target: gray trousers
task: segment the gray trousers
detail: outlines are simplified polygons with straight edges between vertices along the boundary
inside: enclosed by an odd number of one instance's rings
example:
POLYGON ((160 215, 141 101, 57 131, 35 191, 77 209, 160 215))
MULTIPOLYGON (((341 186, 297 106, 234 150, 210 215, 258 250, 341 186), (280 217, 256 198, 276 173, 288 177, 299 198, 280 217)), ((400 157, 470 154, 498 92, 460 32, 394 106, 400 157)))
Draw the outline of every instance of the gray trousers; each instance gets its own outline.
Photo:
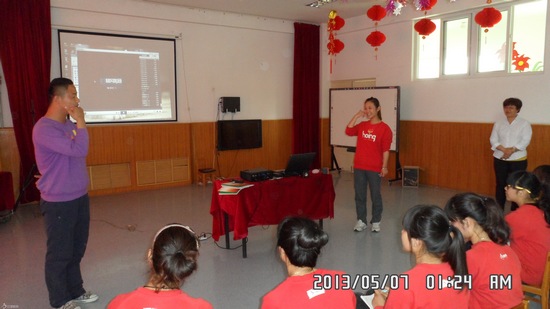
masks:
POLYGON ((383 206, 381 194, 381 176, 376 172, 358 169, 354 169, 355 206, 356 206, 357 219, 367 223, 367 188, 369 186, 372 204, 372 218, 371 223, 375 222, 380 222, 381 220, 383 210, 383 206))

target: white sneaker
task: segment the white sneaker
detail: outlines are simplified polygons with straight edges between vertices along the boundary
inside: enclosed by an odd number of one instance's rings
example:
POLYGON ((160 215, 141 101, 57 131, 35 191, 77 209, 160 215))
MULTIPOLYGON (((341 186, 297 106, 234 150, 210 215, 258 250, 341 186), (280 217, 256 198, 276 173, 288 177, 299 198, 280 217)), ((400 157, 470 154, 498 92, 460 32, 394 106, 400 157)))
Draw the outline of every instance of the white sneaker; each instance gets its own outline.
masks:
POLYGON ((367 226, 362 220, 358 220, 354 228, 354 231, 359 232, 360 232, 366 229, 367 227, 367 226))
POLYGON ((380 232, 380 222, 374 222, 376 223, 372 223, 372 226, 371 231, 374 232, 380 232))
POLYGON ((70 301, 61 306, 56 309, 80 309, 82 308, 75 303, 76 302, 70 301))
POLYGON ((76 298, 72 300, 73 302, 82 304, 85 303, 89 303, 97 301, 99 299, 98 295, 95 294, 89 291, 86 291, 86 292, 77 298, 76 298))

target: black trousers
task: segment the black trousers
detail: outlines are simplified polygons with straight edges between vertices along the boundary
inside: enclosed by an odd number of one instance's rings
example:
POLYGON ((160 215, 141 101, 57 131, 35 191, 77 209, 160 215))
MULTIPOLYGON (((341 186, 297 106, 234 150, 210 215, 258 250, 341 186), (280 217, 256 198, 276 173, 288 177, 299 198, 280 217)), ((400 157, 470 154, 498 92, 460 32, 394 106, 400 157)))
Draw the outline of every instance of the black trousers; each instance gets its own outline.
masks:
MULTIPOLYGON (((510 174, 516 171, 525 171, 527 168, 527 160, 517 161, 513 161, 501 160, 494 157, 494 168, 496 180, 495 197, 496 201, 504 211, 505 201, 506 203, 505 187, 507 184, 507 179, 510 174)), ((512 203, 511 210, 515 210, 519 207, 516 203, 512 203)))
POLYGON ((87 194, 75 200, 64 202, 49 202, 41 199, 40 207, 43 215, 47 237, 47 251, 45 261, 45 270, 46 284, 48 289, 50 302, 51 306, 56 308, 62 306, 67 302, 84 294, 83 282, 80 269, 80 263, 85 252, 88 240, 90 219, 89 198, 87 194))

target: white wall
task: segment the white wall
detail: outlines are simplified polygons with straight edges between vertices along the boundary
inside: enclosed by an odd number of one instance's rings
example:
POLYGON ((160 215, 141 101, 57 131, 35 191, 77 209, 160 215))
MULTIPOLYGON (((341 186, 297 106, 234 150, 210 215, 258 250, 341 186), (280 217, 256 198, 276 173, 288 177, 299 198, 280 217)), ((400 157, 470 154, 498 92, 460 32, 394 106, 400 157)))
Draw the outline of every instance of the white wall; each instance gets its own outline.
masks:
MULTIPOLYGON (((111 1, 107 0, 51 0, 52 12, 52 77, 59 76, 59 56, 56 29, 62 29, 182 38, 177 40, 178 116, 180 122, 203 122, 216 120, 218 98, 224 96, 241 96, 241 112, 235 115, 235 119, 259 118, 264 119, 292 119, 293 21, 288 21, 201 10, 130 0, 111 1)), ((411 1, 399 16, 388 16, 379 23, 379 30, 385 33, 387 40, 379 49, 376 61, 373 48, 364 40, 374 28, 374 22, 365 15, 346 19, 346 25, 336 34, 345 44, 345 49, 335 57, 332 75, 329 71, 329 60, 326 47, 327 39, 326 24, 321 25, 321 117, 329 118, 329 91, 331 81, 356 79, 375 78, 377 86, 401 86, 401 120, 412 120, 472 122, 493 122, 502 116, 501 102, 506 98, 513 96, 521 98, 525 104, 520 114, 532 123, 550 124, 550 68, 539 74, 521 74, 503 77, 459 78, 444 80, 412 81, 412 39, 414 34, 411 18, 421 18, 423 14, 413 9, 411 1)), ((483 0, 440 1, 429 14, 447 13, 482 5, 483 0)), ((2 103, 4 126, 12 126, 4 83, 2 90, 2 103)), ((546 40, 546 62, 550 61, 550 40, 546 40)), ((545 31, 550 34, 550 22, 545 31)), ((230 119, 231 115, 227 114, 224 119, 230 119)))
MULTIPOLYGON (((292 76, 294 28, 293 22, 287 21, 192 9, 175 6, 155 4, 132 0, 111 1, 107 0, 52 0, 52 78, 60 75, 57 29, 65 29, 160 37, 178 37, 176 54, 177 62, 178 122, 207 122, 216 120, 218 98, 224 96, 241 96, 241 112, 235 114, 234 119, 260 118, 265 119, 292 119, 292 76)), ((6 126, 12 126, 11 117, 4 117, 6 126)), ((8 110, 7 100, 3 107, 4 112, 8 110)), ((232 114, 225 114, 225 119, 230 119, 232 114)))
MULTIPOLYGON (((524 74, 516 74, 512 76, 469 78, 456 78, 441 80, 412 81, 412 42, 414 33, 412 18, 419 18, 423 16, 421 12, 413 10, 409 1, 409 7, 403 8, 401 16, 388 16, 379 23, 378 29, 386 35, 387 41, 379 48, 376 61, 373 48, 364 40, 374 29, 374 22, 365 16, 346 19, 346 25, 337 33, 337 38, 344 42, 346 48, 336 56, 337 61, 333 68, 333 72, 329 79, 340 80, 375 78, 377 86, 401 86, 401 119, 406 120, 490 123, 503 116, 502 109, 502 101, 508 97, 518 97, 525 103, 520 115, 535 124, 550 124, 550 69, 547 65, 544 73, 524 74)), ((440 0, 430 14, 443 13, 468 9, 482 3, 476 0, 463 0, 452 2, 440 0)), ((545 62, 550 62, 550 40, 546 39, 545 62)), ((325 105, 328 100, 328 90, 322 94, 325 105)), ((547 38, 550 33, 549 14, 547 18, 547 38)), ((326 55, 323 62, 329 62, 326 55)))

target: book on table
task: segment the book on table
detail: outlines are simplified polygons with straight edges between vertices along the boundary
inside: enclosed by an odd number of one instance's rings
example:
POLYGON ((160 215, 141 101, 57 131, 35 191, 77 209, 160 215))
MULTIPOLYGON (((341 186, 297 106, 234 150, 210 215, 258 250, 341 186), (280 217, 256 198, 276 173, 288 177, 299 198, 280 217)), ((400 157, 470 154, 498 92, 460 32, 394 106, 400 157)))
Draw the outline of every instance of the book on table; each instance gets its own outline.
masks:
POLYGON ((251 187, 255 184, 248 183, 228 182, 226 183, 222 183, 222 184, 219 190, 218 188, 218 193, 221 195, 234 195, 238 194, 241 190, 250 187, 251 187))

